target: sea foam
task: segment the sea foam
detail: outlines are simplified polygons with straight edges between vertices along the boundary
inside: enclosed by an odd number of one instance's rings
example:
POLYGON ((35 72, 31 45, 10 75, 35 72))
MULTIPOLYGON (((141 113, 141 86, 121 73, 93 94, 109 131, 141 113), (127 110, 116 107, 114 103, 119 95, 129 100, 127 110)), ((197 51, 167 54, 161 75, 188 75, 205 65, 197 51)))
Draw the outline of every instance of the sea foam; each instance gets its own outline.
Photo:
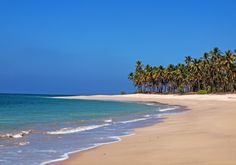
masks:
POLYGON ((108 119, 103 121, 106 123, 111 123, 112 121, 112 119, 108 119))
POLYGON ((160 112, 169 111, 177 109, 177 107, 170 107, 172 108, 159 109, 158 111, 160 112))
POLYGON ((46 133, 48 134, 55 135, 64 134, 68 134, 81 132, 91 130, 102 127, 107 126, 110 124, 101 124, 103 125, 98 125, 82 126, 74 128, 63 128, 59 130, 55 131, 50 131, 46 133))
POLYGON ((118 123, 122 123, 123 124, 136 122, 146 120, 149 118, 138 118, 140 119, 136 119, 124 121, 116 122, 118 123))
POLYGON ((18 133, 9 133, 1 135, 0 134, 0 139, 7 139, 14 138, 14 139, 18 138, 22 138, 24 136, 29 135, 32 131, 33 130, 29 130, 25 131, 22 131, 18 133))

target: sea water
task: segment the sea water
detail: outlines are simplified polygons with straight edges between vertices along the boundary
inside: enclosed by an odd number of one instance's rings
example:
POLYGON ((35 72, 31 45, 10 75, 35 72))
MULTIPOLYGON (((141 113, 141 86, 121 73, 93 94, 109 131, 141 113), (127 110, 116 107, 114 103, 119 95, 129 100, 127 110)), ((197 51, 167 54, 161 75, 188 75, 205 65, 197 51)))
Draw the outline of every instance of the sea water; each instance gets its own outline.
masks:
POLYGON ((161 121, 164 115, 183 111, 178 107, 148 103, 134 103, 128 102, 106 101, 81 100, 71 99, 61 99, 50 96, 34 95, 24 95, 0 94, 0 165, 40 165, 62 160, 67 159, 69 154, 82 151, 102 145, 119 141, 121 136, 131 135, 133 130, 140 127, 148 126, 161 121))

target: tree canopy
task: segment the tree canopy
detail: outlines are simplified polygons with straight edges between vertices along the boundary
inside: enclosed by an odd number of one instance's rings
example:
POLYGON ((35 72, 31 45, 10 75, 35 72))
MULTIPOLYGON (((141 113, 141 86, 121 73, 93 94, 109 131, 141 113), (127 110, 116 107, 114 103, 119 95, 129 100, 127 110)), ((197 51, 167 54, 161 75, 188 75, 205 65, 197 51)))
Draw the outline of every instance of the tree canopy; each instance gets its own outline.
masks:
POLYGON ((196 92, 200 90, 205 90, 210 93, 211 92, 234 92, 236 89, 236 50, 234 51, 229 50, 223 53, 219 48, 215 48, 209 52, 204 54, 201 58, 197 59, 190 56, 186 56, 184 62, 176 65, 170 64, 166 67, 161 65, 157 66, 145 65, 140 61, 137 61, 136 64, 135 71, 129 74, 128 78, 132 81, 138 92, 151 93, 161 93, 196 92))

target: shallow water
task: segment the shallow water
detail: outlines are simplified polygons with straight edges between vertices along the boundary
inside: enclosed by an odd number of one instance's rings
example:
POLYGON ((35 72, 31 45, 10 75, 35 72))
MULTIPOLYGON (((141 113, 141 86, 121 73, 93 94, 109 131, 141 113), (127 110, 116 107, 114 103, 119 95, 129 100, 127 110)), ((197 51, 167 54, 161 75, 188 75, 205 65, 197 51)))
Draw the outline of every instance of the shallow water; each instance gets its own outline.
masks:
POLYGON ((58 99, 47 96, 25 95, 16 95, 0 94, 0 164, 9 165, 13 164, 20 165, 25 165, 44 164, 51 161, 67 159, 68 153, 72 153, 76 151, 81 151, 104 144, 119 141, 119 137, 131 134, 133 129, 141 127, 148 126, 161 121, 163 115, 176 113, 182 110, 178 107, 173 107, 162 105, 124 102, 104 101, 76 100, 62 99, 58 99))

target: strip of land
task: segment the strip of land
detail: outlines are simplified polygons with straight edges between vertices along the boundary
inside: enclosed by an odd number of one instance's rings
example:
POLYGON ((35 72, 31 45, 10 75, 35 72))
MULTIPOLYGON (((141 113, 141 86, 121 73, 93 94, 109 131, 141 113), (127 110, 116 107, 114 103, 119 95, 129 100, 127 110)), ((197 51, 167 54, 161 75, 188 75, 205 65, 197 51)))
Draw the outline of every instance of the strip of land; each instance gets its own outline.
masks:
POLYGON ((236 94, 212 95, 171 95, 137 94, 131 94, 129 95, 119 95, 107 96, 103 95, 97 96, 75 96, 67 97, 65 98, 72 99, 110 100, 132 101, 159 102, 160 103, 183 106, 191 110, 168 117, 163 122, 146 128, 135 129, 135 136, 123 137, 121 142, 102 146, 97 148, 80 153, 71 155, 70 159, 56 163, 62 165, 134 165, 158 165, 156 164, 165 165, 236 165, 236 94))

